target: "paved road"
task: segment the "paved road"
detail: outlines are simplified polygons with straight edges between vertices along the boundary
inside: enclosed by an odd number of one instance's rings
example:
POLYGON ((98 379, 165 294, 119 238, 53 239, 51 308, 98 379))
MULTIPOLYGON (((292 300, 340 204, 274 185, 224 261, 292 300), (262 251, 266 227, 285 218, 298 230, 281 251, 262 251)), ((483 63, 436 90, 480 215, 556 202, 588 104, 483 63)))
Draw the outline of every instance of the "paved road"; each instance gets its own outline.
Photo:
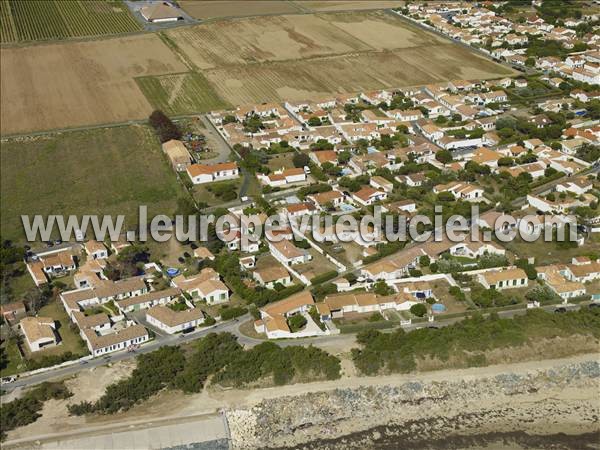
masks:
MULTIPOLYGON (((262 341, 249 338, 238 331, 239 323, 235 321, 229 321, 185 335, 172 335, 164 337, 160 337, 144 345, 139 349, 134 352, 120 351, 105 356, 92 359, 84 363, 79 363, 30 376, 19 378, 16 382, 2 386, 3 389, 9 391, 19 387, 35 385, 58 377, 63 377, 75 374, 81 371, 108 364, 136 357, 137 355, 151 352, 165 345, 177 345, 190 342, 200 338, 212 332, 231 332, 237 335, 241 344, 253 346, 262 341)), ((239 318, 240 322, 250 319, 249 314, 239 318)))
MULTIPOLYGON (((166 345, 177 345, 191 342, 213 332, 229 332, 237 336, 239 343, 247 347, 252 347, 266 341, 252 338, 243 334, 239 331, 239 326, 251 318, 249 313, 233 321, 218 324, 210 328, 203 329, 186 335, 178 335, 163 337, 143 345, 140 349, 134 352, 117 352, 107 356, 93 359, 85 363, 81 363, 22 378, 13 383, 2 385, 3 389, 10 392, 16 388, 35 385, 43 382, 76 374, 81 371, 132 358, 155 350, 166 345)), ((348 333, 336 335, 274 341, 277 345, 284 347, 292 345, 339 346, 349 349, 355 344, 355 334, 348 333)), ((408 331, 422 328, 433 327, 438 328, 448 326, 463 320, 464 316, 443 320, 437 320, 433 322, 420 322, 402 328, 408 331)), ((499 311, 498 315, 504 319, 526 314, 527 309, 517 309, 519 310, 499 311)), ((575 310, 588 306, 588 301, 580 304, 564 306, 569 310, 575 310)), ((551 305, 540 308, 546 311, 553 312, 561 305, 551 305)), ((392 332, 394 328, 381 331, 392 332)))

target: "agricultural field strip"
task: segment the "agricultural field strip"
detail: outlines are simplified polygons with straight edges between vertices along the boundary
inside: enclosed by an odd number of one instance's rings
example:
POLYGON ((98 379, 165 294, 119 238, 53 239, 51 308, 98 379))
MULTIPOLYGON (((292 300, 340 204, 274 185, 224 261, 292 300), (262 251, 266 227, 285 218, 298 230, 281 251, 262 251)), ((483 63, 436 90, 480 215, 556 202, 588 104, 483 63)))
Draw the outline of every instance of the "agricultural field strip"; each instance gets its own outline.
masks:
POLYGON ((130 14, 127 7, 120 2, 107 2, 94 0, 84 2, 77 0, 20 1, 16 0, 2 0, 2 43, 13 43, 19 41, 30 41, 60 39, 75 37, 96 36, 141 31, 141 27, 130 14), (114 11, 114 7, 118 7, 120 11, 114 11))
POLYGON ((209 82, 200 72, 181 72, 165 75, 136 77, 135 81, 142 92, 153 107, 173 116, 177 116, 194 113, 230 108, 232 106, 220 98, 209 82))

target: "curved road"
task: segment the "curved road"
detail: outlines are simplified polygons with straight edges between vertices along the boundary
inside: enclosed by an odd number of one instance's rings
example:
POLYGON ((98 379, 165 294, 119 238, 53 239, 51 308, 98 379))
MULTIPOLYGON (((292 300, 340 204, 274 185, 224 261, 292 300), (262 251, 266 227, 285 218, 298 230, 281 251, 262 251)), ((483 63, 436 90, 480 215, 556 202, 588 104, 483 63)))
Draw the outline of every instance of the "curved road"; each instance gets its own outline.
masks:
MULTIPOLYGON (((51 370, 39 374, 23 377, 12 383, 1 386, 5 391, 9 392, 17 388, 30 386, 54 379, 73 375, 81 371, 132 358, 140 354, 148 353, 166 345, 177 345, 191 342, 213 332, 229 332, 237 336, 239 343, 247 347, 252 347, 266 341, 262 339, 258 339, 250 337, 240 332, 239 326, 251 318, 249 313, 234 320, 217 324, 209 328, 205 328, 189 334, 181 335, 171 335, 153 340, 134 352, 123 351, 81 362, 72 365, 51 370)), ((295 339, 277 340, 273 341, 278 345, 284 347, 292 345, 335 345, 350 348, 355 344, 355 334, 339 334, 335 335, 295 339)), ((441 321, 416 323, 402 328, 408 331, 428 327, 433 327, 437 328, 451 325, 464 319, 466 315, 441 321)), ((580 304, 566 305, 548 305, 540 308, 551 313, 560 307, 575 311, 581 307, 587 307, 589 301, 580 304)), ((501 318, 509 318, 526 313, 527 309, 520 309, 497 312, 501 318)), ((389 332, 397 328, 393 328, 380 331, 389 332)))

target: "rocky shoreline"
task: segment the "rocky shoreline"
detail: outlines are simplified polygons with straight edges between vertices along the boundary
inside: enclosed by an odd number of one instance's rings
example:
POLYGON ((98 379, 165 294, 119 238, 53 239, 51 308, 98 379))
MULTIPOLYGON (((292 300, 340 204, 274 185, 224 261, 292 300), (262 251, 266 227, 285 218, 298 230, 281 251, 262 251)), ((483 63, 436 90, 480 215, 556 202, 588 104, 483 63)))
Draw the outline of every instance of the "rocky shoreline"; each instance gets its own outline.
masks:
POLYGON ((597 448, 600 441, 600 365, 596 359, 527 372, 508 372, 486 377, 465 376, 454 380, 422 382, 417 379, 399 384, 340 389, 263 400, 253 406, 228 411, 227 416, 233 447, 241 449, 258 448, 346 448, 351 449, 384 448, 476 448, 501 443, 512 448, 597 448))

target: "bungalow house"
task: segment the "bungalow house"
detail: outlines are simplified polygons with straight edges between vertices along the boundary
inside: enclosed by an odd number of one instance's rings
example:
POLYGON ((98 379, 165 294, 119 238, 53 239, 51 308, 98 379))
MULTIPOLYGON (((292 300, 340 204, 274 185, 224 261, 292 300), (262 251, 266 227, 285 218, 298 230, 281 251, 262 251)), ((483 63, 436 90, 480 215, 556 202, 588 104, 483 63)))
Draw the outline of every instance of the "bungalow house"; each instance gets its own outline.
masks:
POLYGON ((225 303, 229 301, 229 291, 226 285, 222 281, 218 280, 208 279, 195 285, 192 291, 194 296, 198 297, 200 300, 204 300, 210 305, 225 303))
POLYGON ((505 255, 506 250, 493 242, 484 242, 468 241, 466 242, 461 242, 454 245, 450 248, 449 253, 454 256, 463 256, 471 258, 477 258, 486 255, 505 255))
POLYGON ((185 146, 181 141, 172 139, 162 144, 162 150, 167 156, 174 170, 178 172, 185 171, 187 167, 191 165, 192 159, 190 154, 185 146))
POLYGON ((319 334, 326 334, 325 332, 306 330, 300 330, 292 333, 287 319, 297 314, 303 315, 308 320, 312 320, 307 313, 314 304, 313 297, 309 291, 303 291, 287 298, 267 305, 259 310, 261 318, 254 323, 255 329, 258 333, 265 333, 269 339, 278 338, 288 338, 312 336, 319 334))
POLYGON ((386 179, 380 176, 374 176, 370 178, 370 186, 371 186, 376 189, 383 191, 387 193, 391 193, 393 191, 393 187, 394 187, 393 183, 386 179))
POLYGON ((159 305, 164 305, 170 302, 174 298, 180 295, 181 291, 177 288, 170 288, 162 290, 156 290, 137 296, 130 297, 125 299, 119 300, 116 303, 120 311, 124 313, 137 311, 150 308, 159 305))
POLYGON ((385 205, 385 208, 389 211, 394 212, 398 212, 402 211, 406 212, 411 213, 415 212, 417 208, 417 205, 415 201, 407 199, 391 203, 385 205))
POLYGON ((370 173, 379 168, 385 168, 390 166, 390 162, 384 153, 376 151, 369 154, 353 156, 350 160, 348 166, 357 174, 361 174, 370 173))
POLYGON ((270 242, 269 240, 268 245, 272 255, 284 265, 289 265, 304 264, 312 259, 312 255, 307 250, 298 248, 290 241, 270 242))
POLYGON ((87 316, 82 312, 78 311, 73 311, 73 319, 74 323, 78 326, 80 330, 80 335, 82 330, 87 329, 91 329, 97 332, 105 332, 111 329, 111 321, 108 315, 104 313, 94 314, 87 316))
POLYGON ((296 218, 311 214, 315 212, 315 207, 312 203, 308 202, 303 202, 299 203, 291 204, 285 207, 283 213, 286 217, 290 218, 296 218))
POLYGON ((187 167, 186 170, 191 180, 195 184, 200 184, 233 179, 239 177, 239 169, 236 162, 225 162, 211 165, 199 164, 193 164, 187 167))
POLYGON ((545 175, 546 165, 542 162, 536 162, 532 163, 526 164, 501 169, 500 172, 507 172, 512 176, 516 178, 522 173, 526 173, 530 174, 533 179, 539 178, 545 175))
POLYGON ((561 146, 561 152, 562 152, 568 155, 575 155, 578 149, 584 145, 588 143, 588 140, 584 138, 575 138, 573 139, 564 140, 560 142, 561 146))
POLYGON ((57 345, 56 327, 54 319, 49 317, 24 317, 19 323, 19 327, 24 335, 27 345, 31 352, 35 352, 51 346, 57 345))
POLYGON ((427 179, 424 173, 415 173, 411 174, 405 175, 400 175, 395 177, 396 181, 407 185, 411 187, 420 187, 423 183, 427 181, 427 179))
POLYGON ((260 285, 270 289, 274 289, 275 285, 279 283, 284 286, 288 286, 292 284, 292 280, 288 271, 281 265, 277 264, 278 265, 273 265, 262 268, 257 268, 253 273, 253 277, 260 285))
POLYGON ((347 124, 338 125, 338 128, 346 140, 351 143, 354 143, 362 139, 369 140, 376 139, 380 139, 381 137, 377 124, 373 123, 353 123, 347 124))
POLYGON ((87 255, 93 259, 104 259, 108 258, 108 250, 104 244, 104 243, 93 240, 89 240, 83 246, 87 255))
POLYGON ((36 254, 41 265, 42 269, 48 276, 59 276, 64 275, 68 272, 75 270, 76 266, 73 254, 70 249, 63 249, 55 251, 50 251, 36 254))
POLYGON ((316 305, 320 315, 321 319, 325 321, 344 317, 345 314, 352 313, 362 314, 367 313, 381 312, 389 309, 402 310, 409 310, 411 306, 420 302, 403 293, 382 297, 377 297, 374 293, 368 292, 358 292, 356 293, 350 293, 334 294, 326 296, 323 302, 316 305))
POLYGON ((291 168, 287 169, 273 172, 272 174, 266 175, 259 175, 258 177, 261 183, 265 184, 271 187, 278 187, 283 186, 289 184, 306 181, 307 177, 303 168, 291 168))
POLYGON ((569 280, 584 283, 600 279, 600 260, 592 261, 586 258, 586 259, 579 261, 574 258, 572 264, 567 265, 567 277, 569 280))
POLYGON ((344 199, 344 195, 340 192, 336 190, 331 190, 333 191, 329 191, 308 195, 307 198, 309 200, 321 211, 325 211, 329 205, 335 208, 341 204, 344 199))
POLYGON ((215 257, 212 252, 205 247, 199 247, 193 250, 193 256, 198 259, 203 260, 208 260, 212 261, 216 258, 215 257))
POLYGON ((364 206, 369 206, 374 204, 387 198, 387 192, 377 190, 369 186, 365 186, 358 191, 352 194, 352 198, 358 203, 364 206))
POLYGON ((166 306, 159 305, 151 308, 146 312, 146 319, 149 324, 169 334, 173 334, 190 329, 192 329, 204 323, 204 314, 200 308, 194 308, 178 311, 166 306))
POLYGON ((471 160, 481 165, 486 165, 493 169, 498 169, 498 160, 503 156, 497 152, 493 150, 488 149, 484 147, 480 147, 475 150, 471 159, 471 160))
POLYGON ((532 123, 538 128, 543 128, 552 123, 551 119, 545 114, 540 114, 532 116, 528 119, 528 122, 532 123))
POLYGON ((576 281, 571 281, 565 278, 563 275, 556 271, 551 271, 545 274, 545 283, 553 292, 566 301, 571 298, 582 296, 586 294, 586 288, 583 283, 576 281))
POLYGON ((582 177, 572 178, 566 181, 556 185, 556 192, 569 192, 573 193, 577 195, 581 195, 589 191, 593 188, 593 183, 592 181, 582 177))
POLYGON ((529 139, 524 141, 523 143, 524 147, 528 150, 533 150, 538 147, 544 145, 543 141, 539 140, 541 139, 533 138, 535 139, 529 139))
POLYGON ((421 248, 414 248, 403 250, 392 257, 377 261, 362 268, 360 274, 372 280, 390 280, 400 278, 408 273, 409 269, 417 267, 419 260, 425 253, 421 248))
POLYGON ((317 165, 321 166, 323 164, 327 162, 336 165, 338 164, 337 155, 336 151, 330 150, 323 150, 319 151, 311 152, 309 154, 310 159, 314 161, 317 165))
POLYGON ((483 200, 483 196, 484 190, 468 182, 451 182, 447 184, 442 184, 434 186, 433 191, 434 193, 438 194, 442 192, 449 192, 453 195, 455 199, 459 199, 467 201, 479 201, 483 200))
POLYGON ((589 203, 595 199, 591 194, 584 194, 591 196, 583 200, 566 198, 565 199, 557 198, 556 200, 552 200, 538 196, 527 194, 527 200, 530 206, 545 213, 563 214, 574 208, 581 206, 589 206, 589 203))
POLYGON ((15 302, 0 305, 0 312, 5 321, 10 324, 11 322, 16 321, 26 316, 26 309, 25 304, 21 301, 17 301, 15 302))
POLYGON ((187 277, 181 275, 174 277, 171 281, 171 285, 184 291, 196 299, 200 300, 204 300, 209 304, 218 304, 227 302, 229 299, 229 291, 226 285, 221 282, 218 273, 211 268, 203 268, 199 274, 187 277))
POLYGON ((423 114, 421 110, 416 109, 412 110, 400 110, 397 109, 393 110, 389 110, 385 113, 390 117, 403 122, 410 122, 419 120, 423 118, 423 114))
POLYGON ((114 332, 106 334, 99 334, 90 328, 82 330, 82 335, 93 357, 99 356, 121 350, 124 350, 133 345, 139 345, 149 340, 149 335, 145 327, 139 324, 135 324, 114 332))
POLYGON ((528 287, 528 279, 524 270, 517 268, 511 268, 513 269, 496 270, 492 270, 481 273, 478 276, 478 282, 488 289, 493 288, 497 290, 501 290, 514 288, 528 287))
POLYGON ((32 278, 36 286, 38 287, 49 282, 45 271, 44 270, 44 266, 42 262, 38 260, 39 261, 33 261, 26 263, 26 267, 32 278))

